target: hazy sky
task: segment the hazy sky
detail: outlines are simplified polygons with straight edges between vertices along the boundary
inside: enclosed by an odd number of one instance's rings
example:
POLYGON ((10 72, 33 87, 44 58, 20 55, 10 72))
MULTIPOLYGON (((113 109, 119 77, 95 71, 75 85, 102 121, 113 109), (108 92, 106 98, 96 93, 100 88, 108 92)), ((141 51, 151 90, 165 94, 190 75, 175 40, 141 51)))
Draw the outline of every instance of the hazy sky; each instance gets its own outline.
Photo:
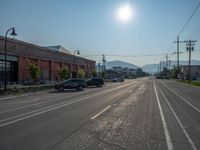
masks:
MULTIPOLYGON (((66 48, 73 50, 79 49, 82 56, 86 56, 97 61, 100 60, 100 55, 106 54, 106 60, 121 60, 141 66, 148 63, 158 63, 165 56, 148 57, 140 56, 143 55, 166 54, 167 52, 171 53, 176 50, 176 45, 174 44, 169 51, 171 44, 199 2, 199 0, 0 0, 0 35, 4 35, 6 31, 9 27, 15 27, 18 34, 17 39, 23 40, 35 44, 43 46, 52 45, 61 45, 66 48), (117 15, 119 7, 128 3, 131 7, 134 14, 130 20, 125 22, 120 21, 117 15), (128 55, 131 56, 136 55, 141 57, 124 57, 128 55), (121 55, 119 56, 111 56, 113 55, 121 55)), ((180 40, 186 40, 188 36, 200 23, 200 9, 199 9, 189 24, 180 36, 180 40)), ((198 41, 195 47, 196 52, 193 53, 193 59, 200 59, 200 42, 198 41)), ((190 37, 193 39, 200 40, 200 28, 190 37)), ((187 54, 183 54, 180 59, 187 60, 187 54)), ((181 44, 181 51, 185 52, 185 44, 181 44)), ((171 59, 176 59, 176 56, 171 56, 171 59)))

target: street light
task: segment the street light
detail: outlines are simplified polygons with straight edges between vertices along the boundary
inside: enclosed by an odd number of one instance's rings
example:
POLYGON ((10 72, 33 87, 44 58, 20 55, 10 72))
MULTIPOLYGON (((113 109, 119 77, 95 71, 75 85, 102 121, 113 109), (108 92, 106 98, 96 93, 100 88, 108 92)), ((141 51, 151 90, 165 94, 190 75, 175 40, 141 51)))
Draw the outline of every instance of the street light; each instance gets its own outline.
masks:
POLYGON ((75 50, 73 54, 73 67, 72 78, 74 78, 75 71, 74 66, 75 68, 74 64, 75 66, 75 61, 74 57, 77 53, 78 56, 80 53, 80 51, 79 50, 75 50))
POLYGON ((10 35, 14 36, 18 36, 17 35, 15 32, 15 28, 13 27, 11 28, 10 28, 6 31, 5 38, 5 57, 4 62, 5 60, 4 74, 4 90, 5 94, 7 90, 7 38, 9 31, 12 31, 10 35))

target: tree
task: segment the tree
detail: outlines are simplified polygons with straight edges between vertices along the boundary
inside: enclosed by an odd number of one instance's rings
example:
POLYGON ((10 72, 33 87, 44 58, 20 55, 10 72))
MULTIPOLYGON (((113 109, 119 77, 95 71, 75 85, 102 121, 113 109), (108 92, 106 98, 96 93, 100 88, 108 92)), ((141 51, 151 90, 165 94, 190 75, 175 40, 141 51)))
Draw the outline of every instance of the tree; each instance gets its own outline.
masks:
POLYGON ((68 78, 69 78, 69 70, 66 68, 60 68, 59 71, 59 76, 61 80, 68 78))
POLYGON ((92 71, 92 75, 93 77, 97 77, 97 74, 95 69, 93 70, 92 71))
POLYGON ((29 70, 31 77, 34 82, 35 83, 38 79, 40 75, 40 69, 38 65, 33 63, 32 63, 30 64, 29 65, 29 70))
POLYGON ((80 78, 84 78, 85 77, 85 73, 83 69, 80 69, 78 72, 78 77, 80 78))
POLYGON ((173 66, 173 67, 170 72, 170 73, 171 78, 175 78, 173 79, 177 78, 178 70, 176 66, 173 66))

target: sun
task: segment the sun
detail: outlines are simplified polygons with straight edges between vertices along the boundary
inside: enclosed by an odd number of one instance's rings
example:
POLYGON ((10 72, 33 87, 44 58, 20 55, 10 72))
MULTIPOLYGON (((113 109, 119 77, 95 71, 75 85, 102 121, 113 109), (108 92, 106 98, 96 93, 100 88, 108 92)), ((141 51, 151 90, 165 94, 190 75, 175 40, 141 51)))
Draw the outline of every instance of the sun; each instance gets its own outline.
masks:
POLYGON ((132 9, 130 6, 130 5, 127 4, 122 6, 118 9, 118 14, 117 14, 119 19, 124 22, 128 21, 129 19, 130 21, 130 17, 131 18, 133 14, 132 9))

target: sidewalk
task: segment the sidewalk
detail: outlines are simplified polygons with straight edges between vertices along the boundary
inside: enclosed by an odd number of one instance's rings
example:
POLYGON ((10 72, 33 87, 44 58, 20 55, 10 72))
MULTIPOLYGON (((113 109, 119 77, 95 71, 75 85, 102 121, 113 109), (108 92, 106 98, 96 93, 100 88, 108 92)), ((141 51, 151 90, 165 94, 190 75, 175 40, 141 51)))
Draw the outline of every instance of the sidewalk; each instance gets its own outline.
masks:
POLYGON ((34 85, 28 85, 30 86, 24 85, 8 85, 7 87, 7 91, 6 95, 3 91, 4 89, 2 86, 0 89, 0 101, 2 100, 6 100, 12 98, 21 97, 30 95, 35 94, 41 94, 39 93, 50 91, 48 90, 53 89, 54 85, 54 83, 52 83, 50 84, 34 85))

